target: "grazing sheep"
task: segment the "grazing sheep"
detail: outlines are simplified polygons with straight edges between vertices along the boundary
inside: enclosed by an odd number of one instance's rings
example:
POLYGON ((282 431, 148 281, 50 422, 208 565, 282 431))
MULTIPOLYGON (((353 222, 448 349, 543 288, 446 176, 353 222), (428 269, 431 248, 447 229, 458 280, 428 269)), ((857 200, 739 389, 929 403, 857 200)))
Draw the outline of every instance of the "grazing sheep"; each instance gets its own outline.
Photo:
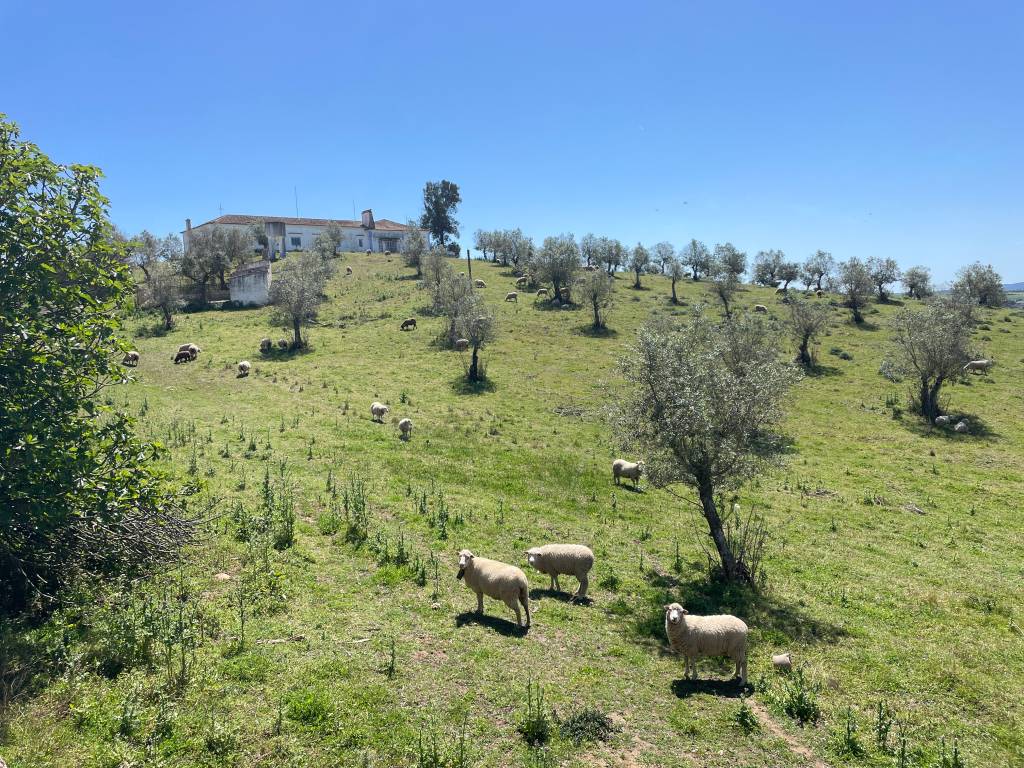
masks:
POLYGON ((761 313, 767 313, 768 311, 767 307, 761 304, 757 304, 753 306, 754 312, 761 313))
POLYGON ((969 432, 969 425, 967 420, 962 420, 954 426, 954 431, 961 434, 969 432))
POLYGON ((509 302, 516 302, 517 304, 518 298, 518 292, 510 292, 506 294, 504 301, 509 302))
POLYGON ((269 338, 260 339, 259 348, 262 353, 266 353, 271 351, 273 344, 272 340, 269 338))
POLYGON ((401 439, 406 440, 410 439, 413 428, 412 420, 408 418, 404 418, 399 421, 398 425, 401 435, 401 439))
POLYGON ((414 318, 407 318, 401 323, 400 330, 404 331, 410 329, 415 330, 417 326, 417 320, 414 318))
POLYGON ((186 343, 181 345, 180 345, 177 351, 180 352, 187 352, 189 351, 191 346, 193 346, 192 343, 186 343))
POLYGON ((461 352, 468 350, 469 346, 469 340, 462 338, 455 340, 454 347, 455 350, 461 352))
POLYGON ((952 418, 948 415, 940 415, 935 418, 934 423, 937 426, 948 426, 952 418))
POLYGON ((282 338, 278 339, 276 343, 278 348, 284 350, 288 349, 289 343, 287 339, 282 338))
POLYGON ((242 360, 244 361, 239 362, 238 365, 239 376, 242 377, 248 376, 251 368, 250 362, 242 360))
POLYGON ((735 662, 736 668, 735 674, 740 678, 741 685, 745 685, 747 678, 747 650, 748 626, 736 616, 726 615, 702 616, 691 615, 678 603, 665 605, 665 628, 672 651, 684 656, 686 663, 684 675, 696 678, 697 673, 696 664, 697 660, 704 657, 727 656, 735 662))
POLYGON ((790 652, 772 655, 771 660, 775 671, 781 673, 789 673, 792 668, 792 657, 790 652))
POLYGON ((201 351, 201 348, 197 345, 193 343, 187 343, 179 346, 178 352, 187 352, 192 360, 196 359, 201 351))
POLYGON ((464 549, 459 552, 459 568, 456 578, 460 580, 465 579, 466 586, 477 594, 477 613, 482 615, 484 611, 483 602, 484 595, 503 602, 515 612, 517 625, 522 626, 520 603, 525 610, 527 628, 531 622, 528 593, 528 583, 525 573, 518 567, 498 561, 474 556, 472 552, 464 549))
POLYGON ((995 362, 989 359, 972 360, 963 366, 963 371, 977 372, 986 373, 995 362))
POLYGON ((486 288, 486 284, 484 280, 480 279, 475 279, 474 282, 474 287, 477 288, 486 288))
POLYGON ((549 296, 549 290, 546 288, 539 288, 536 294, 536 298, 543 298, 549 296))
POLYGON ((384 417, 389 413, 389 407, 379 402, 374 401, 371 405, 370 410, 371 410, 372 420, 383 424, 384 417))
POLYGON ((624 477, 628 479, 632 479, 634 483, 634 487, 637 487, 639 479, 643 472, 643 462, 629 462, 623 459, 616 459, 612 465, 613 477, 616 485, 620 485, 620 479, 624 477))
POLYGON ((579 587, 573 598, 585 599, 588 586, 588 574, 594 564, 594 556, 592 550, 585 546, 572 544, 549 544, 527 550, 526 554, 529 564, 539 572, 549 575, 551 579, 551 589, 562 591, 557 579, 560 574, 574 575, 579 580, 579 587))
POLYGON ((824 296, 824 291, 819 289, 815 291, 815 293, 816 297, 820 298, 824 296))
POLYGON ((185 350, 179 350, 175 355, 173 359, 174 364, 177 364, 185 362, 190 362, 194 359, 189 351, 185 350))
POLYGON ((518 278, 515 283, 517 288, 525 288, 528 282, 528 278, 525 276, 518 278))
POLYGON ((350 266, 346 266, 345 275, 350 277, 353 273, 352 267, 350 266))
POLYGON ((365 251, 365 255, 368 256, 372 255, 372 250, 370 249, 366 249, 365 251))
POLYGON ((127 352, 122 360, 122 364, 126 366, 135 367, 138 365, 140 359, 140 355, 138 351, 133 350, 127 352))

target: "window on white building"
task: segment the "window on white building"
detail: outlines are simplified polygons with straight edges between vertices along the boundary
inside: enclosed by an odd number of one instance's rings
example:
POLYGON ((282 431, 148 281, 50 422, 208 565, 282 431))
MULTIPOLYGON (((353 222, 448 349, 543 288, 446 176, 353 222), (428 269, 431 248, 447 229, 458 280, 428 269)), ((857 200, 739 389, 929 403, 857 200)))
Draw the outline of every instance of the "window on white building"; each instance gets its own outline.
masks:
POLYGON ((301 248, 301 236, 290 236, 290 246, 293 248, 301 248))
POLYGON ((363 247, 363 238, 360 237, 358 240, 358 246, 361 250, 363 247))

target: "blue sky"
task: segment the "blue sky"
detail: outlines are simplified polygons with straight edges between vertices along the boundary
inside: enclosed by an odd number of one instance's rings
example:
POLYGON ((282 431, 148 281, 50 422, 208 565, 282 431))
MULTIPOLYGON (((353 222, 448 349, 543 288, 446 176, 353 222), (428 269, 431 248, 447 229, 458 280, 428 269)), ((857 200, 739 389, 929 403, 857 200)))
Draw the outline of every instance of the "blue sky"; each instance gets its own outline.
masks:
POLYGON ((373 207, 376 216, 402 220, 418 214, 425 180, 447 178, 461 185, 463 246, 476 228, 520 227, 539 241, 547 234, 595 232, 633 242, 730 241, 749 253, 777 247, 798 260, 820 247, 838 257, 893 256, 903 265, 928 264, 941 282, 970 260, 990 261, 1008 281, 1024 280, 1024 3, 756 2, 336 3, 81 3, 4 0, 0 4, 6 76, 0 82, 0 108, 55 160, 92 163, 104 169, 113 220, 126 231, 178 232, 187 216, 199 223, 223 212, 294 215, 296 187, 301 216, 351 217, 353 208, 373 207))

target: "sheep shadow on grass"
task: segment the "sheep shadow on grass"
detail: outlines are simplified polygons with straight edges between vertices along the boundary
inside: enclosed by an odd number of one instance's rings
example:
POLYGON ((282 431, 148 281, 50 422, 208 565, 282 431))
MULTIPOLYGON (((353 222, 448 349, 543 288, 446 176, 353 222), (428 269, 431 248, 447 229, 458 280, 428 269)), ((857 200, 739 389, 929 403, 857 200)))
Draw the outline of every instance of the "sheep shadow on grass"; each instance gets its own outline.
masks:
POLYGON ((592 606, 594 601, 590 597, 580 598, 575 598, 572 592, 540 588, 532 588, 529 594, 530 599, 534 601, 539 601, 544 598, 552 599, 564 603, 578 605, 582 607, 588 607, 592 606))
POLYGON ((671 689, 674 695, 681 699, 688 698, 695 694, 707 694, 725 698, 738 698, 744 695, 748 695, 754 691, 754 687, 749 681, 743 686, 738 678, 726 679, 695 679, 679 678, 671 682, 671 689))
POLYGON ((456 616, 456 627, 460 628, 468 624, 473 623, 486 627, 502 635, 510 637, 526 637, 529 628, 518 626, 514 621, 496 616, 485 614, 479 614, 474 610, 462 612, 456 616))

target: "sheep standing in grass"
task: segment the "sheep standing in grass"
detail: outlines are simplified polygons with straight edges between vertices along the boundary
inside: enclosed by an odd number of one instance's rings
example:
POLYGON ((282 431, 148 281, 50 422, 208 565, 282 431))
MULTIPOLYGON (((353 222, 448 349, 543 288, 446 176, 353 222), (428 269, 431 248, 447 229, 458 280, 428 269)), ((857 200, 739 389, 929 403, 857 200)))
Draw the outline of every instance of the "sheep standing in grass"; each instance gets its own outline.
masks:
POLYGON ((238 367, 239 377, 245 377, 249 374, 251 367, 250 362, 243 360, 238 363, 238 367))
POLYGON ((269 338, 264 338, 260 340, 259 347, 261 353, 266 353, 270 352, 273 346, 273 341, 269 338))
POLYGON ((753 308, 754 312, 761 313, 767 313, 768 311, 767 306, 760 304, 755 304, 753 308))
POLYGON ((623 459, 616 459, 612 465, 613 476, 615 484, 619 485, 622 478, 632 479, 635 487, 637 487, 639 479, 643 472, 643 462, 629 462, 623 459))
POLYGON ((287 350, 289 346, 289 343, 287 339, 282 338, 277 340, 277 347, 282 350, 287 350))
POLYGON ((193 361, 197 358, 202 349, 199 346, 193 343, 187 343, 179 346, 178 352, 187 352, 193 361))
POLYGON ((545 298, 549 296, 549 290, 546 288, 539 288, 536 294, 536 298, 545 298))
POLYGON ((505 302, 516 302, 517 304, 518 298, 518 292, 508 292, 505 297, 505 302))
POLYGON ((385 417, 386 417, 390 410, 387 405, 375 401, 371 404, 370 411, 371 409, 372 420, 382 424, 385 417))
POLYGON ((350 277, 353 273, 352 267, 350 266, 346 266, 345 275, 350 277))
POLYGON ((470 550, 461 550, 459 554, 459 568, 456 578, 460 580, 465 579, 466 586, 477 594, 477 614, 484 614, 483 599, 484 595, 503 602, 515 613, 517 625, 522 626, 520 603, 525 610, 526 621, 525 626, 529 627, 531 623, 528 592, 528 583, 525 573, 518 567, 498 561, 475 556, 470 550))
POLYGON ((417 326, 417 320, 414 318, 407 318, 401 323, 400 330, 404 331, 407 330, 415 330, 417 326))
POLYGON ((179 350, 175 355, 173 359, 174 364, 185 363, 190 362, 194 359, 189 351, 185 350, 179 350))
POLYGON ((940 415, 935 418, 934 425, 942 427, 950 425, 951 417, 948 415, 940 415))
POLYGON ((954 426, 954 432, 962 434, 969 432, 969 425, 966 420, 962 420, 954 426))
POLYGON ((993 361, 989 359, 972 360, 963 366, 963 372, 975 372, 986 373, 993 366, 993 361))
POLYGON ((559 575, 571 575, 576 577, 580 583, 574 599, 585 599, 588 586, 588 575, 593 566, 594 558, 592 550, 585 546, 572 544, 549 544, 527 550, 526 554, 529 564, 539 572, 549 575, 551 579, 551 589, 562 591, 557 579, 559 575))
POLYGON ((126 366, 135 367, 138 365, 140 359, 140 355, 138 351, 133 350, 127 352, 122 360, 122 364, 126 366))
POLYGON ((455 350, 461 352, 467 351, 469 346, 469 340, 462 338, 455 340, 454 347, 455 350))
POLYGON ((515 284, 517 288, 523 289, 527 287, 528 282, 528 278, 526 276, 522 276, 517 279, 515 284))
POLYGON ((691 615, 677 602, 665 606, 665 628, 672 651, 684 656, 686 662, 684 675, 696 678, 696 661, 702 657, 727 656, 735 662, 736 668, 735 674, 740 678, 741 685, 745 685, 747 678, 747 652, 748 626, 737 617, 729 615, 699 616, 691 615))
POLYGON ((409 440, 413 429, 413 423, 411 419, 407 418, 404 418, 399 421, 398 426, 400 433, 400 438, 404 440, 409 440))
POLYGON ((474 282, 474 287, 482 289, 482 288, 486 288, 486 284, 484 280, 480 279, 475 279, 474 282))

